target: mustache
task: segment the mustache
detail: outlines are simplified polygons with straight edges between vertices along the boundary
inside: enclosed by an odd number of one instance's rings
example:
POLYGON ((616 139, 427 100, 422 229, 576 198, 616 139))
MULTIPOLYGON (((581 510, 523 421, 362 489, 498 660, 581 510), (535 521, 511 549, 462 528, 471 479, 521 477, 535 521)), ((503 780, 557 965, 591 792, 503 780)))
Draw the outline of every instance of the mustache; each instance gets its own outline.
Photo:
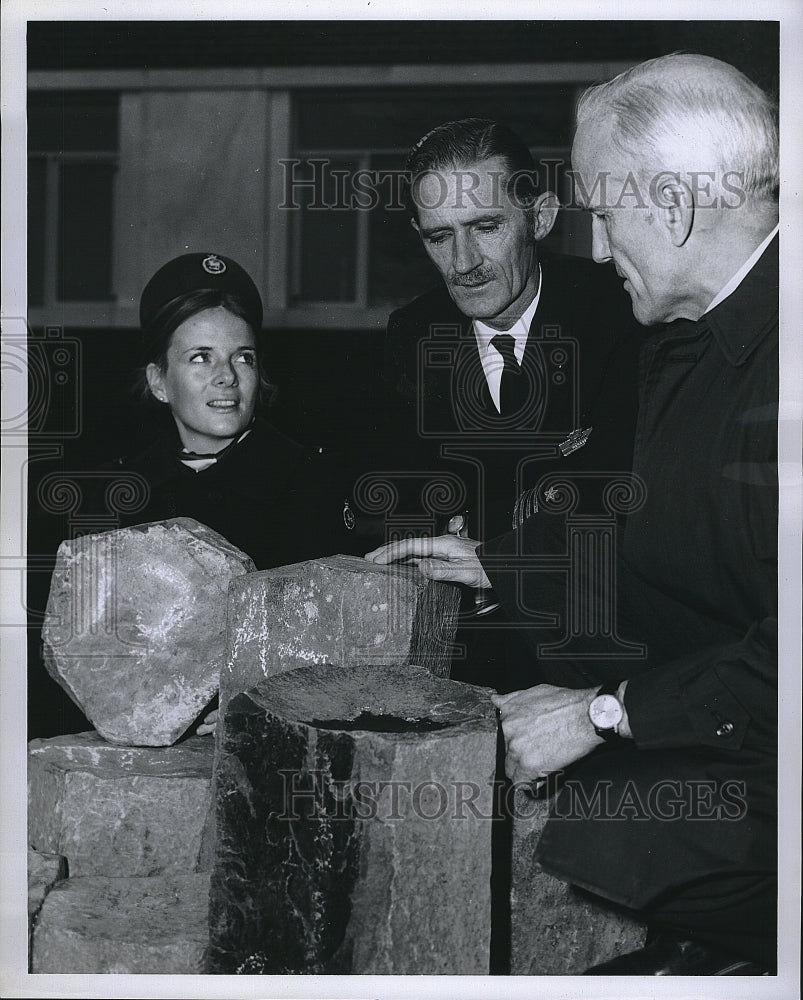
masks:
POLYGON ((478 268, 466 274, 456 274, 451 277, 450 282, 453 286, 466 287, 472 287, 483 283, 490 280, 494 277, 494 273, 492 269, 488 268, 478 268))

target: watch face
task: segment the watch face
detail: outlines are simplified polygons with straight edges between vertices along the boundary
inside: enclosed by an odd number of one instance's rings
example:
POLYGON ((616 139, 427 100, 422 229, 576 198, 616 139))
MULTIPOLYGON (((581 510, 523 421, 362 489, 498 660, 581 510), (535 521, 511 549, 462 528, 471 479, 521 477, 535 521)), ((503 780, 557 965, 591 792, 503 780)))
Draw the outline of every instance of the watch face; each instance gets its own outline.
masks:
POLYGON ((622 705, 614 695, 604 694, 596 697, 589 707, 589 716, 593 725, 598 728, 607 730, 614 729, 622 721, 623 715, 622 705))

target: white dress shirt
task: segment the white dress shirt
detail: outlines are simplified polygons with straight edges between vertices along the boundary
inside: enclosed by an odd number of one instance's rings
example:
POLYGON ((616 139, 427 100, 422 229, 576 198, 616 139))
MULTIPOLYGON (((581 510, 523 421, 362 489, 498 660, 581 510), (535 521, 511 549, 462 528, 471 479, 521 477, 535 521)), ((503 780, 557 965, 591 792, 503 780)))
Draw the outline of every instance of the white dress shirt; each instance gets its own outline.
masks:
POLYGON ((538 283, 538 290, 532 302, 524 313, 509 330, 502 331, 491 328, 478 319, 473 320, 474 332, 483 369, 493 403, 500 413, 500 388, 504 362, 500 353, 490 342, 500 331, 512 335, 515 342, 514 351, 517 362, 521 365, 531 324, 540 299, 541 285, 541 272, 539 264, 538 283))

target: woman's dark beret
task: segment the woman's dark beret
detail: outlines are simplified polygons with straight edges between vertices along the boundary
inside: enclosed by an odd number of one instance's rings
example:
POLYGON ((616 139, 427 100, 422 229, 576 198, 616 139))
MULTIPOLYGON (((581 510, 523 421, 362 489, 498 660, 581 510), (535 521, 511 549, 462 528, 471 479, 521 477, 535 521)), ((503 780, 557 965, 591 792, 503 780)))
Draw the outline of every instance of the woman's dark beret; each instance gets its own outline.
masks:
POLYGON ((200 290, 215 290, 237 295, 245 305, 251 325, 256 333, 260 331, 262 324, 263 309, 261 297, 255 283, 243 267, 229 257, 212 253, 190 253, 174 258, 161 267, 147 283, 140 300, 140 325, 145 330, 165 306, 180 296, 200 290))

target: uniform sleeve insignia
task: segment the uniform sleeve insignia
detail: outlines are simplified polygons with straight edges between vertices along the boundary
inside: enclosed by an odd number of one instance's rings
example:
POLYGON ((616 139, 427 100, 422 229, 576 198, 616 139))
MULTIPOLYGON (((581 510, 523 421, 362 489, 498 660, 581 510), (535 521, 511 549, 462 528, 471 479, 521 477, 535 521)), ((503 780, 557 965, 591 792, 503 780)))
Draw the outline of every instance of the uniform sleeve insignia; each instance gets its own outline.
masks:
POLYGON ((559 444, 559 448, 563 456, 567 456, 585 445, 593 429, 594 428, 590 427, 586 429, 577 429, 571 432, 564 441, 559 444))

